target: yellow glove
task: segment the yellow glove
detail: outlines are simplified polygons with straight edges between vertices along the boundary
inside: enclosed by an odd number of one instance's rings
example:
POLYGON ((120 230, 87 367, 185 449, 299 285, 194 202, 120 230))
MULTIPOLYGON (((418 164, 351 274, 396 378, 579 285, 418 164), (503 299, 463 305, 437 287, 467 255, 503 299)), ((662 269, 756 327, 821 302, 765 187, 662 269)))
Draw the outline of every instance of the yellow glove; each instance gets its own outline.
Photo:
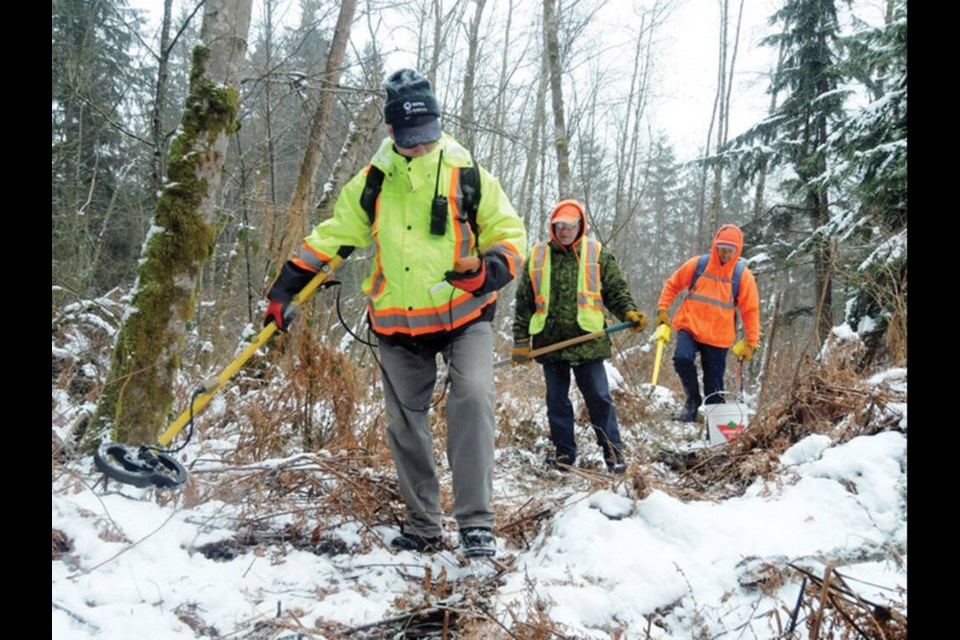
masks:
POLYGON ((647 325, 647 316, 642 312, 634 310, 626 312, 625 317, 625 321, 637 323, 635 327, 631 327, 631 330, 637 332, 642 331, 647 325))
POLYGON ((734 355, 740 360, 751 360, 753 352, 755 351, 756 347, 749 345, 745 338, 737 342, 733 347, 734 355))
POLYGON ((657 325, 669 325, 669 320, 667 312, 667 309, 659 309, 657 316, 657 325))
POLYGON ((530 362, 529 354, 531 353, 530 338, 522 340, 515 340, 511 356, 511 365, 515 366, 518 364, 526 364, 530 362))

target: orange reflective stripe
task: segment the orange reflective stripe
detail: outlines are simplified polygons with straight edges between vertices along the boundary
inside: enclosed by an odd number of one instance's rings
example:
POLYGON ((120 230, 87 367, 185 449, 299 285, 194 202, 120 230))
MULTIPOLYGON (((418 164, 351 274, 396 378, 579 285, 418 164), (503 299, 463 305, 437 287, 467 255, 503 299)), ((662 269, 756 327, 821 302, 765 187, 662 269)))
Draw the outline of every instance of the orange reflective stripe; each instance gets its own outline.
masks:
MULTIPOLYGON (((378 234, 372 233, 373 240, 376 246, 375 257, 376 269, 371 279, 371 283, 369 289, 364 290, 365 294, 372 297, 377 297, 382 293, 386 285, 386 280, 381 259, 381 246, 379 240, 378 234)), ((375 217, 372 226, 374 230, 378 228, 380 217, 380 196, 378 195, 375 205, 375 217)))
POLYGON ((536 303, 536 313, 546 313, 546 302, 545 298, 541 293, 542 283, 546 257, 546 252, 548 248, 547 244, 543 243, 534 245, 531 265, 532 269, 530 274, 533 292, 536 303))
POLYGON ((522 264, 520 253, 513 244, 508 241, 502 241, 490 249, 489 253, 496 253, 504 258, 512 277, 517 277, 519 268, 522 264))
POLYGON ((293 258, 291 261, 300 268, 316 273, 319 269, 315 268, 298 258, 293 258))
POLYGON ((450 213, 454 231, 456 251, 453 259, 454 263, 460 258, 467 257, 471 255, 475 242, 467 215, 461 216, 459 206, 462 199, 459 183, 460 168, 455 168, 451 173, 449 193, 454 196, 450 198, 449 203, 450 213))
POLYGON ((452 303, 432 308, 409 310, 398 307, 376 310, 372 313, 372 323, 376 331, 386 334, 400 333, 416 335, 444 330, 452 330, 479 316, 483 309, 497 299, 496 292, 492 292, 478 298, 471 293, 465 293, 454 299, 452 303))

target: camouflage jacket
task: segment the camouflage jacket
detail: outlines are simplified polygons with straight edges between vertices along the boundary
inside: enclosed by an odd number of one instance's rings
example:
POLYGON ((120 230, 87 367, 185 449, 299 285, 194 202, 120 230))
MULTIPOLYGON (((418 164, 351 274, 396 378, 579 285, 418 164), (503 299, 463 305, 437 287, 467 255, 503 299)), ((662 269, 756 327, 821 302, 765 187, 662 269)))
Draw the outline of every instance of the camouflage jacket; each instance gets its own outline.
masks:
MULTIPOLYGON (((577 288, 578 266, 576 254, 550 242, 551 255, 550 292, 549 311, 543 331, 533 337, 532 348, 537 349, 587 333, 577 324, 577 288)), ((625 280, 614 256, 604 248, 599 257, 602 287, 601 292, 605 308, 622 322, 628 311, 637 309, 625 280)), ((572 366, 607 359, 611 357, 611 343, 608 334, 596 339, 536 357, 539 363, 568 361, 572 366)), ((523 273, 519 278, 516 296, 513 332, 515 341, 529 338, 529 321, 535 310, 533 290, 526 264, 523 273)))

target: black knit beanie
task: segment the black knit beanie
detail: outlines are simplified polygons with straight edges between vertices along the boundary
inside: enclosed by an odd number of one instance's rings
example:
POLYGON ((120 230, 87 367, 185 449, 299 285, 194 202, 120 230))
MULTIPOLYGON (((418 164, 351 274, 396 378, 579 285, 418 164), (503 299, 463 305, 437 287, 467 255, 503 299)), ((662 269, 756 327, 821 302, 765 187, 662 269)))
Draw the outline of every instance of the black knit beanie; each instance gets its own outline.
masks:
POLYGON ((383 85, 386 92, 386 98, 384 106, 385 123, 394 125, 413 119, 419 120, 419 116, 431 115, 438 118, 441 114, 437 101, 433 94, 429 80, 413 69, 405 68, 392 73, 386 80, 383 85))

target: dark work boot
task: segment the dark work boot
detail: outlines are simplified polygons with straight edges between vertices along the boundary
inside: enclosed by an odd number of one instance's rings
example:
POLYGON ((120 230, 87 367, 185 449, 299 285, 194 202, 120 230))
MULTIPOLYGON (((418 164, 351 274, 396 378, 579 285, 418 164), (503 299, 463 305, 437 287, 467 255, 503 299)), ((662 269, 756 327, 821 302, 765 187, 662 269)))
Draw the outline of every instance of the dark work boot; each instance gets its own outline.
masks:
POLYGON ((700 405, 700 400, 698 399, 692 400, 688 399, 680 415, 680 421, 687 422, 696 422, 698 409, 700 405))
POLYGON ((496 540, 490 528, 481 527, 473 527, 464 529, 460 531, 461 544, 461 549, 464 556, 469 558, 478 557, 491 557, 495 555, 496 551, 496 540))
POLYGON ((423 553, 429 553, 439 551, 442 547, 442 539, 439 537, 425 537, 409 532, 403 532, 391 541, 391 547, 397 550, 404 551, 415 551, 423 553))
POLYGON ((557 454, 553 455, 548 455, 545 460, 545 465, 548 467, 564 473, 574 466, 575 462, 575 458, 571 458, 570 456, 562 454, 557 454))

